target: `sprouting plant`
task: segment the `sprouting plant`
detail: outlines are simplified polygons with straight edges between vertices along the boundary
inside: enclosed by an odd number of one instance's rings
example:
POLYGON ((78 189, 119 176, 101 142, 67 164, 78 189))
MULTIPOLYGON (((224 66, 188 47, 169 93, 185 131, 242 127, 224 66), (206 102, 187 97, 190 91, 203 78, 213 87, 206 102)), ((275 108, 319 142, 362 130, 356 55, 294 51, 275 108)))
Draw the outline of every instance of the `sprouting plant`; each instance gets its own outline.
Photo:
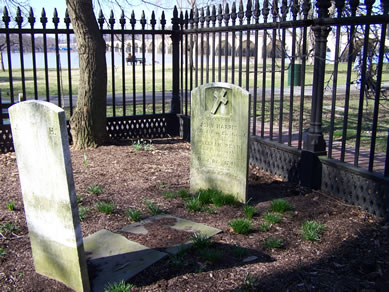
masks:
POLYGON ((169 258, 169 263, 173 266, 179 268, 180 268, 186 265, 187 263, 187 261, 184 256, 184 253, 178 252, 180 253, 170 255, 169 258))
POLYGON ((82 204, 83 200, 84 199, 82 195, 76 195, 76 200, 77 204, 80 204, 78 205, 82 204))
POLYGON ((185 204, 186 209, 193 212, 200 212, 202 209, 202 205, 198 197, 193 197, 193 198, 186 201, 185 204))
POLYGON ((0 258, 1 258, 7 253, 6 250, 0 247, 0 258))
POLYGON ((200 250, 200 254, 205 260, 210 262, 212 263, 216 263, 220 262, 223 257, 223 252, 219 250, 212 248, 208 248, 208 247, 200 250))
POLYGON ((136 222, 137 222, 141 220, 142 216, 143 215, 141 211, 137 209, 127 209, 125 212, 125 214, 129 217, 131 221, 136 222))
POLYGON ((88 211, 89 213, 89 208, 81 206, 80 205, 78 212, 79 210, 79 217, 80 221, 84 221, 86 219, 87 215, 88 211))
POLYGON ((279 214, 271 212, 266 212, 264 215, 264 220, 271 224, 277 224, 281 222, 281 216, 279 214))
POLYGON ((144 141, 143 148, 145 151, 149 151, 153 150, 153 147, 152 142, 153 141, 149 140, 149 143, 145 142, 144 141))
POLYGON ((169 199, 172 198, 176 198, 178 195, 178 193, 174 192, 166 192, 165 194, 164 192, 164 197, 169 199))
POLYGON ((6 202, 6 205, 9 211, 14 211, 15 207, 15 202, 11 201, 13 202, 6 202))
POLYGON ((270 225, 270 224, 265 222, 261 222, 260 224, 259 222, 259 227, 262 232, 266 232, 270 231, 271 226, 270 225))
POLYGON ((230 226, 235 233, 242 234, 246 234, 250 232, 251 230, 252 223, 248 220, 241 218, 236 218, 238 219, 231 220, 228 225, 230 226))
POLYGON ((278 248, 282 247, 283 243, 282 239, 273 237, 269 237, 264 241, 264 245, 268 248, 271 249, 278 248))
POLYGON ((240 259, 248 255, 248 250, 245 248, 238 246, 239 245, 235 245, 232 247, 232 251, 234 255, 240 259))
POLYGON ((193 246, 197 249, 201 249, 209 247, 211 244, 211 242, 208 236, 202 233, 198 232, 197 232, 193 234, 192 233, 191 239, 193 242, 193 246))
POLYGON ((137 151, 142 150, 142 149, 146 151, 151 151, 153 149, 152 140, 149 140, 149 143, 143 140, 144 139, 139 139, 141 140, 138 140, 132 144, 133 148, 137 151))
POLYGON ((104 292, 130 292, 131 290, 131 289, 135 288, 135 285, 129 283, 125 283, 123 279, 122 281, 114 283, 108 283, 106 287, 104 288, 104 292))
POLYGON ((203 205, 211 204, 211 203, 218 207, 226 205, 235 205, 238 203, 237 202, 236 198, 232 195, 228 194, 224 194, 220 191, 212 189, 208 189, 206 190, 200 190, 195 194, 203 205))
POLYGON ((258 279, 250 273, 247 273, 244 278, 243 281, 241 288, 242 286, 242 291, 254 291, 256 284, 257 286, 258 279))
POLYGON ((246 204, 244 204, 243 207, 243 211, 246 216, 248 219, 252 219, 255 214, 257 211, 257 209, 253 206, 246 204))
POLYGON ((151 213, 151 214, 155 216, 155 215, 159 215, 164 213, 164 211, 160 208, 161 207, 155 204, 151 201, 146 200, 145 203, 147 207, 151 213))
POLYGON ((90 185, 87 189, 87 192, 91 194, 98 195, 102 193, 103 193, 103 189, 100 185, 96 184, 92 184, 94 185, 90 185))
POLYGON ((114 211, 115 207, 114 203, 111 202, 99 201, 96 205, 97 210, 101 212, 106 214, 110 214, 114 211))
POLYGON ((289 202, 283 199, 276 199, 271 202, 271 209, 273 212, 284 213, 284 212, 292 210, 292 207, 289 202))
POLYGON ((88 166, 88 162, 86 152, 84 152, 83 157, 84 167, 87 168, 88 166))
POLYGON ((12 233, 19 230, 20 228, 19 226, 14 223, 3 223, 5 224, 0 224, 0 233, 4 234, 11 233, 12 233))
POLYGON ((182 198, 182 199, 186 199, 191 197, 191 195, 189 191, 185 189, 180 189, 178 192, 178 196, 182 198))
POLYGON ((307 221, 303 223, 301 231, 305 240, 315 241, 319 241, 320 239, 320 233, 325 229, 325 225, 323 224, 321 224, 315 221, 307 221))

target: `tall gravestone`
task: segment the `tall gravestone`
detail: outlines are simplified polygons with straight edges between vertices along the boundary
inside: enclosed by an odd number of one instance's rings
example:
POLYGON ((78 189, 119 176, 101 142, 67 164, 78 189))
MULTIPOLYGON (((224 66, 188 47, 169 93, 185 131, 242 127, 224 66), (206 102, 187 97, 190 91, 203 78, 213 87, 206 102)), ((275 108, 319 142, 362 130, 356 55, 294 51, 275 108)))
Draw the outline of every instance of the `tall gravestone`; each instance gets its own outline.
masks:
POLYGON ((38 273, 60 281, 77 291, 90 291, 87 267, 78 213, 66 125, 65 114, 63 110, 55 105, 41 101, 27 101, 12 106, 9 110, 13 140, 15 148, 25 211, 30 238, 35 268, 38 273))
POLYGON ((202 189, 216 189, 226 193, 235 195, 239 201, 246 202, 247 196, 249 129, 250 95, 248 92, 237 86, 225 83, 211 83, 200 86, 192 91, 191 102, 191 153, 190 186, 192 192, 202 189))

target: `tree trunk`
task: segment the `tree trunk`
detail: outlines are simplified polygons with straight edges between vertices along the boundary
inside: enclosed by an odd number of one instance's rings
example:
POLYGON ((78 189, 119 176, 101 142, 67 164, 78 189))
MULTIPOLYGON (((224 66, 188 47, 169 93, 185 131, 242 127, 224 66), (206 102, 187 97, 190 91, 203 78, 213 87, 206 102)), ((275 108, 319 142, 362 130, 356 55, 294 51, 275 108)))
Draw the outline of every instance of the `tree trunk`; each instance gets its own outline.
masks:
POLYGON ((92 6, 92 0, 66 0, 68 11, 76 38, 79 56, 80 57, 79 74, 80 74, 77 105, 70 122, 73 144, 76 149, 82 149, 94 147, 104 144, 107 136, 106 127, 106 104, 107 82, 107 75, 105 53, 105 43, 97 23, 92 6))

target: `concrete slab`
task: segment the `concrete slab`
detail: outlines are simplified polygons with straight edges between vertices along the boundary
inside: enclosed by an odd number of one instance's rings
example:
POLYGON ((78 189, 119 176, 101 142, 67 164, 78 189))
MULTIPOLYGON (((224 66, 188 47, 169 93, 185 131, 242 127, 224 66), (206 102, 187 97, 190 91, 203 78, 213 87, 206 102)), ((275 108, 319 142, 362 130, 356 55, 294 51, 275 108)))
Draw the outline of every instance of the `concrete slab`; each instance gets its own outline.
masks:
MULTIPOLYGON (((180 218, 170 215, 158 215, 146 219, 140 222, 130 224, 124 227, 119 231, 123 232, 127 232, 135 234, 147 234, 149 230, 144 226, 153 222, 154 221, 167 218, 171 219, 172 218, 176 220, 175 224, 168 227, 174 229, 191 233, 195 233, 199 232, 205 235, 209 238, 216 234, 221 232, 221 230, 216 228, 212 227, 199 223, 194 222, 190 220, 180 218)), ((165 247, 164 251, 169 253, 174 254, 178 253, 181 249, 188 247, 193 241, 187 241, 176 245, 170 246, 165 247)))
POLYGON ((167 255, 166 253, 155 250, 126 239, 124 236, 103 229, 83 239, 85 252, 88 262, 88 268, 92 289, 94 292, 104 291, 104 287, 109 283, 119 282, 122 280, 126 281, 135 275, 148 267, 167 255))

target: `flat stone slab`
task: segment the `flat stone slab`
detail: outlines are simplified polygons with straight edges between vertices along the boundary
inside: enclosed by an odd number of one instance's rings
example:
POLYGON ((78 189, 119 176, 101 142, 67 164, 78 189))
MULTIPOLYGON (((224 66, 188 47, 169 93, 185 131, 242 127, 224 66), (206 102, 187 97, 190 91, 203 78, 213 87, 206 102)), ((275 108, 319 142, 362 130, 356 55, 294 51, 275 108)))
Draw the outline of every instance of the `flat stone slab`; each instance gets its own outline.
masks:
POLYGON ((83 239, 86 257, 88 261, 88 268, 92 289, 95 292, 103 291, 108 283, 120 282, 122 280, 126 281, 148 267, 167 255, 166 253, 151 249, 138 243, 128 240, 123 236, 103 229, 83 239))
MULTIPOLYGON (((123 232, 127 232, 135 234, 147 235, 148 231, 145 225, 157 220, 168 218, 169 219, 175 219, 176 221, 173 226, 168 226, 174 229, 191 233, 201 233, 209 238, 216 234, 221 232, 221 230, 216 228, 212 227, 199 223, 194 222, 190 220, 180 218, 170 215, 158 215, 146 219, 140 222, 130 224, 124 227, 119 231, 123 232)), ((171 254, 177 254, 181 249, 187 247, 193 242, 190 240, 182 243, 167 247, 163 250, 171 254)))

